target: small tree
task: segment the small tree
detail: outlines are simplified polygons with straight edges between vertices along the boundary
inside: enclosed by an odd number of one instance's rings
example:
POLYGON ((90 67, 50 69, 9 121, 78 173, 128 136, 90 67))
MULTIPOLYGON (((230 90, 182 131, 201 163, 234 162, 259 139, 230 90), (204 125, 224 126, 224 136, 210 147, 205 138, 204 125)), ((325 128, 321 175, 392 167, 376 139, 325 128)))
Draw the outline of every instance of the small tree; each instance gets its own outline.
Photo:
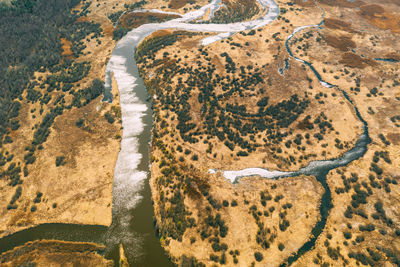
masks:
POLYGON ((63 156, 59 156, 57 157, 56 158, 56 163, 55 161, 56 167, 62 166, 60 165, 64 165, 66 164, 65 159, 65 157, 63 156))
POLYGON ((108 112, 106 112, 104 116, 108 123, 112 124, 112 122, 113 124, 115 120, 112 114, 108 112))
POLYGON ((76 122, 76 126, 80 128, 81 127, 83 126, 84 122, 85 121, 81 118, 79 118, 76 122))
POLYGON ((256 260, 256 261, 261 262, 263 260, 263 256, 260 252, 256 252, 255 251, 254 256, 256 260))

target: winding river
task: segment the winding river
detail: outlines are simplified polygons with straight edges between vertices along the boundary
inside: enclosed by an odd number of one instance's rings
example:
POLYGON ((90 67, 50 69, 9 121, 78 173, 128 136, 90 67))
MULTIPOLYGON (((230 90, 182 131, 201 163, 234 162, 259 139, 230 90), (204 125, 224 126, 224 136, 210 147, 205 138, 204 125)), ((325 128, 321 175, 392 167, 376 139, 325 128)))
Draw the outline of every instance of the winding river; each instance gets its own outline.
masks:
MULTIPOLYGON (((143 81, 140 77, 134 57, 134 50, 145 37, 156 31, 164 29, 174 29, 203 32, 212 32, 217 33, 202 40, 202 45, 207 45, 232 35, 237 32, 263 27, 274 21, 279 16, 279 6, 272 0, 258 0, 262 7, 269 10, 264 16, 253 21, 227 24, 202 24, 190 22, 204 16, 209 9, 211 17, 220 5, 221 0, 214 0, 198 10, 186 14, 179 18, 161 23, 145 24, 131 31, 118 42, 107 65, 105 83, 106 87, 105 100, 110 100, 111 76, 112 72, 118 85, 122 116, 123 133, 121 147, 114 173, 113 198, 113 221, 110 228, 95 226, 84 226, 57 224, 44 225, 23 231, 2 239, 0 243, 0 252, 10 249, 27 241, 37 239, 58 239, 76 241, 89 241, 105 243, 107 247, 106 256, 118 262, 118 244, 123 244, 125 252, 131 266, 172 266, 154 234, 153 223, 153 210, 151 200, 151 194, 148 181, 149 177, 149 147, 152 123, 152 115, 150 105, 146 100, 148 96, 143 81)), ((235 183, 242 177, 257 176, 276 179, 295 176, 302 174, 315 176, 325 189, 321 201, 320 212, 322 216, 312 230, 312 238, 306 243, 281 266, 289 265, 314 246, 315 242, 325 226, 331 205, 331 193, 326 181, 326 177, 329 171, 338 167, 346 165, 364 155, 370 142, 368 131, 368 126, 349 96, 337 86, 325 82, 311 63, 294 56, 290 48, 290 41, 297 32, 310 27, 320 27, 324 22, 323 16, 321 23, 317 25, 303 26, 296 28, 286 41, 285 45, 290 58, 300 62, 308 66, 323 86, 339 91, 352 106, 357 117, 363 124, 363 132, 352 149, 339 158, 321 161, 314 161, 305 167, 293 172, 274 171, 260 168, 249 168, 241 170, 217 170, 222 172, 225 178, 235 183)), ((289 68, 288 59, 285 63, 285 69, 289 68)))
POLYGON ((106 96, 110 97, 111 77, 112 72, 118 85, 122 116, 123 133, 120 151, 114 173, 113 206, 113 223, 106 235, 107 255, 115 259, 118 255, 118 245, 122 242, 127 257, 131 264, 143 266, 169 266, 170 264, 154 234, 151 221, 153 209, 151 205, 151 194, 148 182, 149 176, 149 145, 151 133, 152 119, 151 109, 146 100, 148 96, 143 81, 140 77, 134 57, 134 50, 145 37, 159 30, 166 29, 174 29, 203 32, 216 32, 217 34, 202 40, 202 44, 205 45, 230 36, 237 32, 249 29, 253 29, 264 26, 274 21, 279 14, 279 8, 273 0, 262 0, 258 1, 264 8, 268 8, 268 12, 261 18, 254 21, 226 24, 191 24, 187 22, 202 18, 209 9, 211 17, 218 8, 221 0, 214 0, 209 4, 196 11, 187 13, 180 18, 161 23, 145 24, 131 31, 118 42, 107 65, 105 83, 107 91, 106 96), (146 228, 139 231, 140 227, 146 228))
MULTIPOLYGON (((142 132, 140 118, 149 111, 142 108, 143 102, 135 97, 138 85, 144 84, 139 77, 133 55, 133 50, 145 37, 158 30, 171 28, 190 31, 217 32, 219 34, 202 39, 202 45, 207 45, 218 40, 228 37, 238 31, 253 29, 264 26, 274 21, 279 14, 279 8, 275 2, 267 0, 268 1, 260 1, 264 8, 268 7, 268 13, 262 18, 249 22, 226 24, 192 24, 186 23, 204 15, 207 9, 215 10, 220 1, 215 1, 196 12, 187 13, 181 18, 158 24, 147 24, 133 30, 119 42, 107 67, 107 85, 110 85, 111 72, 113 72, 119 86, 123 120, 124 133, 122 147, 116 168, 115 183, 132 179, 136 182, 141 176, 134 173, 136 161, 141 155, 136 155, 132 148, 136 147, 138 142, 136 138, 138 132, 142 132), (126 66, 134 68, 134 72, 126 70, 126 66), (130 174, 137 178, 129 178, 130 174)), ((296 33, 308 28, 317 28, 324 24, 324 12, 322 8, 322 22, 316 25, 301 26, 295 29, 285 42, 285 46, 290 58, 300 62, 308 66, 322 85, 339 91, 348 102, 353 106, 355 114, 363 125, 363 132, 353 148, 340 157, 335 159, 311 162, 308 166, 293 172, 272 171, 260 168, 249 168, 241 170, 223 170, 224 177, 236 183, 241 177, 256 176, 276 179, 301 175, 313 175, 322 184, 324 191, 321 201, 320 210, 321 218, 313 228, 310 240, 306 243, 281 266, 289 265, 314 246, 317 239, 324 229, 329 212, 332 206, 331 193, 326 181, 326 176, 330 170, 346 165, 364 155, 370 142, 368 131, 368 126, 351 99, 346 92, 324 80, 311 63, 294 56, 290 48, 290 42, 296 33)), ((289 63, 285 60, 285 69, 289 68, 289 63)), ((118 202, 119 196, 114 193, 115 201, 118 202)))

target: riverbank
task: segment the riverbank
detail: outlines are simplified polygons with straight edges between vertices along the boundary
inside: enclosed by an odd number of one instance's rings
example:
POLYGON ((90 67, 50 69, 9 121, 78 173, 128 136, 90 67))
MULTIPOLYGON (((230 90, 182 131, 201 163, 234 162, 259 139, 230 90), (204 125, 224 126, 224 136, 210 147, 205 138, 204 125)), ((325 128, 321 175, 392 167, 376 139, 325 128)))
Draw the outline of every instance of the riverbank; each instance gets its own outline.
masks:
POLYGON ((29 242, 23 246, 17 247, 12 250, 0 255, 0 260, 1 266, 7 267, 27 265, 38 266, 53 266, 55 267, 68 265, 75 266, 101 266, 110 267, 114 266, 113 261, 105 260, 100 253, 104 253, 105 246, 92 243, 85 243, 45 240, 42 241, 37 241, 29 242))
MULTIPOLYGON (((118 113, 119 105, 118 97, 111 103, 102 103, 100 96, 84 107, 67 110, 55 119, 46 141, 36 153, 34 164, 28 165, 21 187, 22 194, 16 203, 20 208, 8 210, 7 206, 14 192, 8 189, 7 180, 0 180, 0 187, 4 192, 0 199, 1 207, 0 236, 5 236, 44 223, 64 223, 98 225, 111 225, 111 219, 113 172, 120 146, 118 137, 121 133, 121 125, 114 111, 118 113), (111 113, 116 118, 114 123, 110 123, 103 117, 107 113, 111 113), (56 157, 64 159, 59 167, 56 163, 56 157)), ((96 41, 92 39, 85 40, 86 50, 77 60, 90 62, 91 67, 87 76, 75 84, 76 90, 82 87, 89 86, 94 79, 104 77, 105 63, 115 44, 111 34, 107 32, 96 41)), ((32 104, 24 98, 20 115, 21 126, 13 137, 15 142, 8 147, 13 152, 15 159, 23 161, 25 150, 30 144, 32 131, 50 109, 37 102, 32 104), (43 109, 40 114, 31 114, 33 110, 43 109)), ((93 7, 92 14, 82 19, 92 20, 100 24, 105 29, 111 24, 105 13, 101 13, 101 7, 93 7)), ((63 96, 57 90, 49 93, 50 99, 63 96)), ((40 80, 45 79, 47 74, 36 73, 35 78, 40 80)), ((73 96, 65 94, 66 101, 71 101, 73 96)), ((34 89, 41 90, 38 84, 34 89)))
MULTIPOLYGON (((325 191, 320 208, 321 219, 312 230, 313 238, 308 242, 304 242, 295 257, 289 257, 289 265, 301 256, 309 258, 315 244, 322 244, 320 236, 329 236, 324 227, 330 224, 329 214, 332 208, 346 206, 345 202, 335 202, 337 195, 351 190, 346 179, 342 177, 345 188, 331 187, 332 179, 340 179, 331 172, 326 176, 329 171, 346 165, 364 156, 371 141, 369 137, 366 106, 356 102, 352 85, 341 86, 339 73, 353 74, 348 70, 315 69, 310 50, 312 44, 318 47, 324 44, 324 36, 317 33, 319 26, 299 32, 291 45, 296 56, 310 61, 292 61, 282 74, 278 71, 290 54, 282 52, 283 42, 297 26, 317 24, 321 21, 310 21, 310 18, 320 18, 321 8, 312 5, 308 8, 296 8, 294 13, 286 11, 282 19, 291 25, 270 24, 265 31, 245 32, 218 43, 218 50, 213 45, 193 48, 194 44, 201 43, 202 37, 195 34, 184 37, 177 32, 150 35, 149 40, 173 39, 173 45, 159 50, 149 58, 143 55, 146 50, 154 51, 150 40, 136 53, 140 70, 153 99, 154 120, 151 182, 159 232, 164 245, 176 263, 194 258, 208 265, 216 263, 223 264, 243 260, 250 264, 253 258, 249 256, 239 257, 235 251, 230 251, 230 232, 238 233, 226 224, 232 216, 226 214, 232 204, 228 200, 232 197, 220 198, 214 190, 217 179, 223 179, 216 170, 232 170, 258 166, 275 170, 302 170, 291 175, 317 173, 317 178, 324 186, 325 191), (290 128, 290 137, 285 139, 285 145, 255 153, 245 145, 241 151, 235 150, 240 144, 235 143, 240 138, 229 132, 237 119, 245 116, 235 128, 239 130, 260 108, 246 103, 257 103, 260 98, 255 97, 260 87, 256 86, 248 93, 245 86, 234 92, 227 90, 246 79, 247 69, 269 69, 264 77, 268 80, 268 92, 274 90, 273 83, 283 75, 278 94, 270 94, 267 100, 270 105, 279 103, 287 92, 289 97, 291 92, 285 86, 296 88, 297 93, 308 87, 305 94, 310 102, 308 111, 296 121, 298 128, 290 128), (220 104, 220 100, 234 94, 234 107, 220 104), (283 161, 275 151, 280 151, 291 156, 289 161, 283 161), (221 81, 229 81, 230 88, 219 86, 221 81), (262 55, 257 53, 256 46, 264 47, 262 55), (213 80, 214 66, 218 71, 217 79, 213 80), (296 84, 294 78, 310 83, 296 84), (218 129, 210 135, 204 134, 211 129, 218 129), (315 156, 305 154, 309 147, 315 156), (246 101, 242 99, 252 94, 253 99, 246 101), (265 45, 264 41, 273 42, 273 46, 265 45), (241 70, 238 78, 234 74, 237 69, 241 70), (246 47, 252 49, 245 56, 246 47), (306 70, 306 77, 298 75, 306 70), (188 105, 176 98, 188 101, 188 105), (307 133, 314 129, 320 132, 307 133), (267 159, 258 155, 269 155, 267 159), (266 46, 272 52, 266 53, 266 46)), ((360 202, 360 184, 355 184, 351 202, 353 215, 365 216, 362 210, 357 209, 360 202)), ((263 252, 270 251, 270 244, 264 245, 262 237, 264 230, 260 228, 255 239, 263 252)), ((266 223, 261 219, 263 212, 256 206, 248 212, 259 222, 266 223)), ((257 140, 258 144, 262 144, 262 136, 256 134, 257 125, 252 128, 253 137, 245 140, 257 140)), ((353 251, 344 262, 361 259, 353 251)), ((282 220, 279 224, 280 231, 284 232, 286 221, 282 220)), ((332 246, 328 252, 330 258, 335 259, 335 253, 332 246)), ((287 252, 285 244, 278 244, 278 250, 287 252)), ((255 262, 262 257, 258 253, 255 262)), ((314 55, 323 55, 322 50, 314 55)), ((241 229, 250 233, 252 229, 241 229)), ((269 143, 262 148, 273 146, 269 143)), ((280 8, 285 10, 284 2, 280 8)), ((218 190, 224 187, 218 184, 218 190)), ((253 252, 262 253, 253 248, 253 252)), ((275 257, 268 257, 269 262, 275 257)))
MULTIPOLYGON (((268 250, 268 261, 276 265, 300 248, 310 237, 311 230, 319 219, 318 214, 322 190, 314 188, 309 192, 319 192, 312 201, 303 193, 295 202, 293 198, 286 203, 279 203, 281 197, 308 187, 304 184, 296 189, 283 182, 290 178, 282 179, 283 187, 278 189, 280 183, 269 179, 269 185, 264 184, 262 179, 254 178, 241 180, 238 185, 232 185, 218 174, 209 174, 208 169, 215 168, 216 164, 226 170, 264 164, 270 167, 277 168, 272 157, 265 159, 268 152, 264 150, 241 157, 216 138, 212 139, 195 131, 189 136, 202 140, 192 142, 188 136, 181 136, 185 126, 181 124, 181 118, 187 115, 196 126, 202 120, 200 103, 205 103, 206 89, 201 89, 192 93, 184 84, 201 85, 191 73, 195 72, 198 77, 210 75, 211 70, 200 71, 210 60, 216 67, 220 76, 226 75, 223 57, 229 57, 237 67, 253 66, 247 69, 266 68, 265 77, 270 77, 270 83, 282 80, 279 86, 281 95, 269 94, 269 104, 276 105, 282 101, 284 88, 284 95, 290 97, 293 92, 281 86, 288 80, 293 81, 291 86, 299 88, 306 87, 301 82, 308 79, 299 66, 291 62, 291 70, 282 78, 276 70, 275 63, 269 66, 268 60, 283 61, 283 55, 277 59, 274 52, 279 51, 277 46, 270 47, 263 39, 272 40, 275 31, 282 26, 277 23, 272 23, 267 28, 254 32, 245 32, 204 48, 199 46, 194 50, 193 45, 200 43, 204 36, 195 34, 186 35, 171 31, 152 35, 145 40, 177 38, 172 46, 161 49, 151 59, 141 56, 146 49, 152 50, 151 41, 144 41, 136 53, 142 77, 144 77, 152 99, 154 115, 154 124, 152 146, 151 185, 157 221, 157 230, 161 237, 162 243, 176 264, 187 261, 198 261, 207 265, 239 263, 245 265, 254 262, 254 252, 263 253, 268 250), (191 106, 187 110, 181 101, 177 104, 172 101, 176 96, 187 99, 191 106), (253 179, 260 191, 254 192, 248 187, 253 179), (232 218, 241 217, 240 225, 245 221, 246 229, 232 221, 232 218), (241 189, 243 185, 254 197, 250 198, 241 189), (292 219, 300 214, 306 214, 300 222, 292 219), (261 54, 257 57, 242 52, 249 46, 252 55, 261 54), (306 231, 294 235, 291 229, 303 229, 306 231), (266 199, 273 199, 277 206, 268 204, 266 199), (309 200, 303 205, 299 204, 301 198, 309 200), (269 186, 277 193, 270 196, 269 186), (194 67, 184 71, 182 65, 194 67), (179 54, 179 60, 175 62, 174 57, 179 54), (293 242, 289 244, 288 239, 291 235, 293 242), (220 56, 226 51, 229 56, 220 56), (296 225, 302 221, 307 225, 296 225), (161 63, 152 65, 153 60, 161 63), (185 115, 178 112, 185 109, 185 115), (252 45, 247 45, 246 41, 251 41, 252 45), (166 93, 171 90, 175 95, 166 93), (235 214, 239 208, 242 212, 235 214), (179 91, 172 88, 180 87, 179 91), (177 73, 183 73, 182 77, 177 73), (232 204, 232 198, 236 201, 232 204)), ((323 110, 329 121, 346 142, 346 148, 352 147, 362 130, 360 124, 352 111, 351 105, 346 105, 343 98, 329 95, 329 102, 314 101, 309 109, 318 113, 302 114, 299 122, 309 115, 314 118, 323 110), (338 112, 350 115, 345 119, 353 120, 353 128, 350 129, 332 115, 338 112)), ((316 157, 303 161, 300 166, 314 160, 335 157, 333 153, 341 154, 340 150, 335 150, 331 140, 339 135, 334 132, 324 135, 325 142, 321 142, 321 150, 312 145, 312 149, 319 152, 316 157), (321 154, 328 145, 329 154, 321 154)), ((244 104, 248 112, 256 113, 256 109, 247 103, 256 103, 262 97, 258 95, 250 100, 245 101, 239 97, 235 98, 236 103, 244 104)), ((310 81, 310 88, 328 96, 331 92, 320 84, 318 80, 310 81)), ((296 155, 296 145, 289 150, 281 146, 285 153, 296 155)), ((223 90, 214 81, 213 92, 222 94, 223 90)), ((305 130, 291 128, 291 137, 305 130)), ((299 22, 306 19, 308 12, 315 12, 311 9, 300 16, 299 22)), ((242 70, 238 81, 244 81, 246 73, 242 70)), ((269 92, 278 89, 269 84, 269 92)), ((291 169, 299 169, 299 164, 290 166, 291 169)), ((315 92, 307 90, 305 94, 315 95, 315 92)), ((257 92, 262 86, 256 86, 252 91, 257 92)), ((250 93, 245 92, 241 97, 245 99, 250 93)), ((297 183, 307 179, 300 177, 297 183)), ((213 95, 214 100, 220 98, 213 95)))
MULTIPOLYGON (((103 103, 100 96, 85 107, 66 112, 57 118, 47 141, 38 153, 34 166, 25 174, 26 178, 21 188, 23 193, 17 200, 16 204, 24 209, 10 210, 5 208, 12 197, 12 191, 5 191, 0 200, 4 202, 1 223, 0 235, 9 237, 14 233, 25 233, 29 236, 29 229, 36 229, 36 224, 42 226, 51 223, 69 223, 73 229, 73 224, 96 225, 110 226, 112 221, 112 190, 115 164, 120 147, 121 129, 119 95, 117 83, 112 78, 112 85, 114 97, 112 103, 103 103), (54 155, 60 155, 61 166, 56 165, 54 155), (35 204, 30 203, 35 198, 35 204)), ((87 76, 75 86, 82 87, 89 85, 90 81, 97 78, 104 79, 105 67, 116 43, 113 39, 113 25, 107 16, 110 10, 118 11, 125 8, 120 1, 109 1, 95 5, 88 5, 83 3, 74 9, 78 12, 83 12, 87 14, 79 18, 79 22, 92 21, 101 25, 104 34, 84 41, 82 45, 84 49, 78 60, 90 62, 91 67, 87 76)), ((24 102, 21 114, 22 127, 13 137, 14 140, 23 140, 34 128, 36 114, 31 117, 28 115, 40 107, 24 102)), ((16 155, 17 159, 24 155, 22 143, 14 144, 8 146, 16 155)), ((63 56, 72 57, 71 42, 62 39, 63 56)), ((40 81, 46 78, 47 73, 38 73, 35 78, 40 81)), ((159 8, 157 4, 153 2, 144 6, 148 8, 159 8)), ((1 189, 5 189, 6 181, 2 180, 1 189)), ((63 233, 54 229, 55 237, 60 232, 62 239, 63 233)), ((21 142, 29 145, 29 138, 21 142)), ((71 101, 72 97, 66 96, 67 101, 71 101)), ((59 227, 63 230, 69 227, 59 227)), ((133 4, 128 0, 126 4, 133 4)), ((58 92, 54 95, 60 96, 58 92)))
POLYGON ((329 173, 326 180, 332 190, 333 208, 328 218, 325 231, 317 241, 314 250, 301 258, 294 266, 310 266, 313 262, 339 265, 363 264, 388 265, 399 265, 399 256, 390 257, 390 253, 398 256, 400 248, 398 240, 399 214, 394 211, 400 207, 398 182, 399 148, 396 120, 391 118, 396 117, 399 96, 398 77, 398 63, 374 61, 374 58, 391 53, 393 58, 400 53, 395 44, 398 37, 396 25, 388 26, 377 14, 399 12, 399 6, 392 3, 388 3, 371 6, 372 3, 354 3, 349 6, 345 3, 333 6, 327 2, 320 6, 328 13, 329 22, 326 28, 312 30, 313 34, 321 38, 326 38, 326 42, 318 43, 314 40, 310 40, 310 48, 305 59, 311 61, 318 72, 322 73, 324 80, 337 86, 345 91, 359 109, 360 115, 368 122, 369 133, 372 140, 365 155, 352 163, 329 173), (347 40, 341 47, 336 40, 347 40), (378 13, 373 15, 365 10, 374 10, 378 13), (385 214, 382 218, 379 214, 385 214))
MULTIPOLYGON (((0 182, 0 189, 3 193, 0 198, 0 203, 3 208, 0 211, 0 238, 31 227, 45 223, 63 223, 97 225, 110 226, 112 219, 112 190, 115 165, 120 148, 121 126, 119 97, 115 98, 112 103, 103 103, 101 95, 85 107, 68 110, 56 118, 46 142, 40 150, 36 151, 34 164, 29 165, 24 175, 24 181, 21 186, 22 195, 17 200, 15 204, 21 208, 15 209, 7 208, 15 192, 9 188, 8 181, 3 178, 0 182), (112 115, 114 122, 110 124, 104 117, 106 113, 112 115), (56 166, 55 162, 57 157, 64 159, 61 166, 56 166), (40 199, 38 203, 32 201, 39 195, 40 199)), ((91 65, 88 73, 85 77, 74 84, 74 90, 79 90, 90 85, 94 79, 104 80, 106 65, 116 44, 113 38, 113 22, 108 18, 111 10, 115 12, 125 9, 124 4, 129 5, 136 1, 108 1, 94 5, 80 4, 73 9, 77 12, 87 13, 78 19, 79 23, 93 22, 99 24, 103 30, 103 34, 94 38, 88 38, 82 41, 83 52, 75 60, 79 62, 87 62, 91 65)), ((32 141, 30 137, 43 117, 50 109, 38 102, 30 103, 25 93, 19 118, 20 124, 19 130, 12 133, 13 143, 4 145, 4 149, 12 151, 14 160, 24 162, 25 151, 32 141)), ((67 60, 72 59, 71 42, 62 39, 62 56, 67 60)), ((47 72, 37 72, 32 82, 38 83, 32 88, 40 92, 42 88, 38 85, 51 74, 47 72)), ((72 100, 72 94, 57 91, 48 92, 50 99, 64 96, 67 102, 72 100)), ((145 5, 146 8, 159 8, 159 3, 152 2, 145 5)), ((118 88, 113 81, 113 85, 114 96, 118 96, 118 88)))

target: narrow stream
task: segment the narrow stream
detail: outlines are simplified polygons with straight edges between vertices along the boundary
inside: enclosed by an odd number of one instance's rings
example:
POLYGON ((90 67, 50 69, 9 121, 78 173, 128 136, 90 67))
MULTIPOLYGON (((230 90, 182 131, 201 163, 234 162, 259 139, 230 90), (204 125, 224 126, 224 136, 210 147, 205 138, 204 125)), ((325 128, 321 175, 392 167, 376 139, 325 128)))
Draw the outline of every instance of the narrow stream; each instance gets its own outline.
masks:
MULTIPOLYGON (((324 24, 324 16, 325 12, 321 8, 322 12, 322 21, 316 25, 303 26, 296 28, 290 36, 286 39, 285 46, 290 57, 308 66, 322 86, 338 90, 353 108, 356 116, 363 124, 363 132, 360 136, 355 145, 351 150, 346 152, 342 157, 335 159, 320 161, 312 161, 309 165, 294 172, 290 172, 270 171, 266 169, 257 168, 253 168, 236 171, 225 171, 224 176, 234 182, 236 182, 242 177, 255 175, 263 177, 276 179, 293 176, 303 175, 314 175, 324 188, 324 192, 321 199, 320 210, 320 219, 313 228, 311 232, 310 239, 298 249, 296 253, 290 256, 287 260, 279 266, 284 267, 290 265, 307 252, 313 249, 318 238, 325 228, 330 209, 333 207, 332 204, 331 192, 326 180, 327 175, 330 170, 347 165, 353 161, 359 159, 366 153, 368 145, 371 141, 368 130, 368 125, 361 115, 358 109, 348 94, 337 86, 324 81, 321 76, 311 63, 295 56, 290 47, 290 41, 298 31, 308 28, 318 28, 324 24)), ((284 66, 288 66, 287 60, 284 66)))
MULTIPOLYGON (((185 14, 180 18, 161 23, 145 24, 133 30, 118 42, 107 65, 105 82, 107 91, 104 100, 108 100, 112 97, 110 93, 111 85, 111 74, 113 73, 118 85, 122 116, 123 133, 120 151, 114 173, 113 198, 113 221, 110 228, 99 226, 87 226, 60 224, 46 224, 19 232, 4 238, 0 242, 0 253, 31 240, 42 239, 50 239, 76 241, 87 241, 105 243, 107 247, 106 256, 118 263, 118 244, 123 244, 127 258, 131 266, 151 267, 156 266, 173 266, 162 248, 153 228, 153 209, 151 201, 151 193, 148 180, 150 174, 149 167, 150 141, 152 122, 152 115, 150 105, 145 101, 148 97, 143 81, 140 77, 134 57, 134 50, 145 37, 156 31, 163 29, 174 29, 203 32, 213 32, 218 33, 201 41, 205 45, 230 36, 239 31, 254 29, 265 26, 274 21, 279 14, 279 6, 272 0, 257 0, 264 8, 268 8, 268 12, 261 18, 247 22, 224 24, 193 24, 189 22, 200 18, 209 10, 214 11, 218 9, 220 0, 215 0, 198 10, 185 14)), ((224 177, 234 182, 245 176, 258 176, 276 179, 295 176, 302 174, 309 175, 314 175, 324 188, 320 209, 321 217, 312 230, 312 238, 305 244, 281 266, 289 265, 312 248, 325 226, 329 212, 332 206, 331 193, 326 181, 326 176, 330 170, 346 165, 364 155, 370 142, 367 124, 346 92, 334 85, 328 83, 323 80, 312 64, 294 56, 288 43, 298 31, 310 27, 320 27, 324 22, 323 18, 319 25, 304 26, 296 28, 286 41, 285 46, 290 57, 307 65, 312 71, 323 86, 340 91, 346 100, 353 106, 356 116, 363 124, 363 132, 352 149, 339 158, 321 161, 313 161, 307 166, 297 171, 291 172, 272 171, 260 168, 251 168, 234 171, 223 171, 224 177)), ((288 59, 285 63, 285 69, 289 68, 288 59)))
MULTIPOLYGON (((268 178, 281 178, 302 175, 314 175, 318 181, 322 184, 324 191, 321 201, 320 210, 321 217, 312 230, 312 238, 307 242, 281 266, 286 266, 295 261, 314 246, 317 239, 325 227, 326 223, 332 204, 331 193, 326 181, 326 176, 330 170, 346 165, 355 160, 363 156, 367 150, 367 146, 370 142, 367 123, 362 117, 357 108, 346 92, 334 85, 325 82, 311 63, 303 60, 294 56, 289 45, 290 41, 297 32, 310 27, 320 27, 324 22, 324 15, 323 13, 322 20, 318 25, 302 26, 295 29, 285 42, 286 49, 290 57, 307 65, 312 71, 323 86, 338 90, 353 107, 356 115, 363 125, 363 132, 356 143, 353 149, 347 152, 340 158, 328 160, 314 161, 307 166, 295 172, 289 172, 271 171, 259 168, 252 168, 236 171, 224 171, 224 176, 233 182, 237 182, 242 177, 256 175, 268 178)), ((140 87, 143 84, 137 72, 137 68, 133 56, 133 48, 137 46, 144 37, 158 30, 162 29, 171 28, 195 31, 222 32, 220 34, 210 37, 204 39, 202 44, 206 45, 210 43, 229 36, 238 31, 260 27, 265 25, 266 21, 269 23, 275 19, 279 13, 279 7, 275 4, 265 0, 269 5, 269 13, 257 24, 255 21, 243 23, 236 23, 224 25, 212 24, 190 24, 182 23, 182 21, 189 21, 200 15, 188 14, 179 19, 159 24, 150 24, 144 25, 132 31, 118 43, 108 67, 108 76, 113 71, 120 89, 121 104, 123 111, 124 135, 130 131, 125 128, 126 124, 130 125, 134 124, 128 116, 124 115, 124 109, 133 103, 132 101, 125 102, 124 89, 120 87, 126 80, 126 74, 120 75, 117 72, 123 67, 114 67, 119 64, 135 65, 135 73, 127 71, 134 76, 134 83, 140 80, 140 87), (120 53, 124 47, 127 49, 120 53)), ((289 62, 285 60, 285 68, 289 68, 289 62)), ((132 92, 132 86, 128 86, 127 91, 132 92)), ((114 194, 114 198, 118 199, 118 196, 114 194)), ((150 136, 150 128, 148 134, 150 136)))

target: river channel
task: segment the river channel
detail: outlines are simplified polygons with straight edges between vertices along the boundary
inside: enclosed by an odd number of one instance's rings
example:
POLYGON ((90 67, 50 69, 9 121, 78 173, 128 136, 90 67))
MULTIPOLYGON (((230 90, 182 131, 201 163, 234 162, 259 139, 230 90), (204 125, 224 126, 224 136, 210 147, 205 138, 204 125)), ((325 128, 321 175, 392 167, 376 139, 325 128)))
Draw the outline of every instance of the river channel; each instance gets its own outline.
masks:
MULTIPOLYGON (((70 225, 62 224, 47 224, 25 230, 4 238, 0 242, 0 253, 31 240, 42 239, 48 239, 97 242, 107 244, 106 257, 112 259, 117 263, 119 258, 118 250, 119 244, 123 244, 127 258, 131 266, 141 266, 145 267, 160 266, 167 267, 172 265, 162 248, 153 228, 153 211, 150 187, 148 182, 150 174, 149 168, 150 142, 152 122, 152 114, 150 105, 146 100, 148 96, 147 91, 141 78, 134 57, 134 50, 145 37, 156 31, 163 29, 175 29, 202 32, 212 32, 217 33, 202 40, 202 45, 207 45, 218 40, 228 37, 239 31, 254 29, 265 26, 274 21, 279 14, 279 6, 272 0, 259 0, 260 5, 269 10, 265 15, 255 20, 247 22, 226 24, 203 24, 190 22, 203 16, 209 9, 211 14, 219 8, 220 0, 214 0, 209 4, 193 12, 189 12, 180 18, 161 23, 145 24, 131 31, 118 42, 107 65, 105 82, 107 91, 104 99, 110 98, 111 74, 113 74, 118 85, 122 116, 123 133, 120 151, 114 173, 113 198, 113 221, 111 227, 70 225)), ((297 32, 310 27, 319 28, 324 22, 323 16, 319 25, 303 26, 296 28, 286 41, 285 45, 290 58, 298 61, 308 66, 323 86, 339 91, 343 96, 354 108, 354 112, 363 125, 363 132, 353 148, 345 153, 340 158, 321 161, 314 161, 302 169, 292 172, 283 172, 276 170, 268 170, 255 167, 241 170, 215 170, 223 173, 224 177, 235 183, 242 177, 257 176, 276 179, 295 176, 302 174, 315 176, 324 188, 320 209, 320 219, 312 230, 312 238, 306 243, 281 266, 289 265, 313 247, 318 237, 323 231, 332 205, 331 193, 326 181, 327 174, 331 170, 348 164, 364 155, 370 142, 367 123, 363 118, 347 93, 336 86, 325 82, 311 63, 294 56, 290 48, 290 41, 297 32)), ((288 61, 285 61, 285 69, 289 68, 288 61)))

